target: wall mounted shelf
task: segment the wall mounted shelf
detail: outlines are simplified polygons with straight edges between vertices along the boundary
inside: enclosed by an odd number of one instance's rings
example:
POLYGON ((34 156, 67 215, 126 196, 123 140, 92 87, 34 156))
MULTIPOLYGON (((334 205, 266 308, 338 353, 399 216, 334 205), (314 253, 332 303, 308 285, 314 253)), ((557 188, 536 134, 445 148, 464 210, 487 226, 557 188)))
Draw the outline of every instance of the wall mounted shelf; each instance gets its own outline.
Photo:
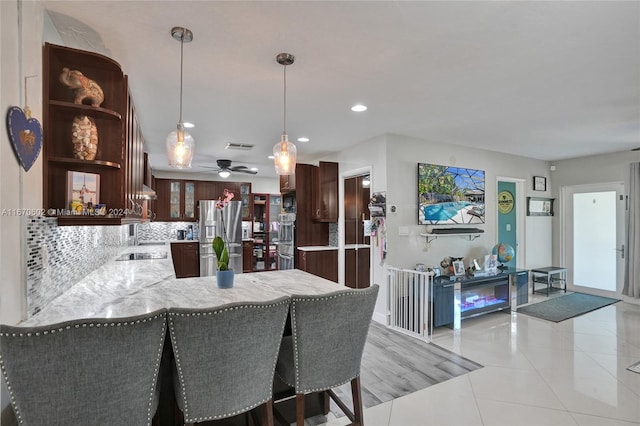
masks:
POLYGON ((460 236, 471 241, 476 239, 481 236, 481 233, 460 233, 440 234, 424 233, 420 233, 420 235, 425 237, 428 245, 433 241, 441 237, 451 237, 460 236))
POLYGON ((72 112, 76 114, 84 113, 86 115, 96 116, 100 116, 109 119, 118 120, 122 120, 122 116, 119 112, 109 109, 82 104, 76 104, 71 102, 52 100, 48 101, 51 106, 55 106, 62 110, 66 110, 72 112))
POLYGON ((50 157, 49 160, 51 162, 80 165, 87 166, 98 166, 110 168, 121 169, 121 164, 109 161, 99 160, 86 160, 73 158, 63 157, 50 157))

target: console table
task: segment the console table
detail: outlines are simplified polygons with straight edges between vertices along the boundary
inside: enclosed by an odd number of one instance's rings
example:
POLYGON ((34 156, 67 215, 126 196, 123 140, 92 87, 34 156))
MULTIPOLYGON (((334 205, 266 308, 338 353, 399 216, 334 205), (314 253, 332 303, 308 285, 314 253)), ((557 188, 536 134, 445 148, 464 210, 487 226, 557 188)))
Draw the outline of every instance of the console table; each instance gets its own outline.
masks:
POLYGON ((545 292, 548 297, 551 291, 564 291, 566 294, 566 279, 567 269, 562 267, 549 266, 540 268, 531 269, 532 281, 532 292, 545 292), (536 284, 544 284, 544 289, 540 290, 536 290, 536 284), (560 286, 554 286, 554 284, 558 284, 560 286))
POLYGON ((513 308, 522 303, 528 295, 528 270, 507 268, 494 275, 478 277, 470 276, 442 276, 434 279, 433 290, 433 326, 451 326, 458 328, 462 319, 471 317, 486 313, 513 308), (512 284, 516 289, 512 292, 512 284), (525 284, 521 286, 521 281, 525 284))

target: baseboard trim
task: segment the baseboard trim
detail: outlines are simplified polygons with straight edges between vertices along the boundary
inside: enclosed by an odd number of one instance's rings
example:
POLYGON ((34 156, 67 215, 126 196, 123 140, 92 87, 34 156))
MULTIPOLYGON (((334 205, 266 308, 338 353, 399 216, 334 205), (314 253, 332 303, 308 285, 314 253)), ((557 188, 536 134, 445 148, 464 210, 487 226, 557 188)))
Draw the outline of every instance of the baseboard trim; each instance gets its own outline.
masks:
POLYGON ((386 317, 387 316, 381 313, 375 312, 374 311, 372 319, 375 321, 384 325, 387 325, 386 317))

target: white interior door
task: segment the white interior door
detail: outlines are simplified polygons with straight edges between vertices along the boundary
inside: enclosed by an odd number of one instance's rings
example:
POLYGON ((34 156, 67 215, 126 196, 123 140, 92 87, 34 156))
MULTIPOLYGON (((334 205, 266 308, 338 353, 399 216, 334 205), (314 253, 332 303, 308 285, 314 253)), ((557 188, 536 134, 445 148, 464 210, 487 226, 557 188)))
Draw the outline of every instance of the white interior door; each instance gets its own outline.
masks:
POLYGON ((570 290, 605 296, 615 297, 621 294, 624 276, 624 256, 626 255, 624 247, 624 233, 625 223, 624 214, 626 206, 623 183, 608 183, 563 187, 563 200, 565 225, 566 258, 568 270, 568 286, 570 290))

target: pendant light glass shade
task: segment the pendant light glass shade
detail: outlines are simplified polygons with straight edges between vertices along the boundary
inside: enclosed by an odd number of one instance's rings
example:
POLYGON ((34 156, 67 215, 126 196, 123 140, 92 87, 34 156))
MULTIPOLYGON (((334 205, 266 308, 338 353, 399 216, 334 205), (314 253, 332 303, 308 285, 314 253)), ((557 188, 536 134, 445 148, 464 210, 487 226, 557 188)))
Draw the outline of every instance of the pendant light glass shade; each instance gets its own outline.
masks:
POLYGON ((193 137, 186 131, 182 118, 183 65, 183 44, 193 41, 193 34, 189 29, 181 27, 173 27, 171 31, 172 37, 181 43, 180 68, 180 115, 176 130, 169 133, 166 139, 166 144, 168 163, 170 167, 179 169, 190 168, 194 153, 195 147, 195 142, 193 137))
POLYGON ((284 66, 284 97, 283 120, 283 133, 280 142, 276 143, 273 148, 273 152, 275 169, 277 175, 291 175, 295 174, 297 151, 296 145, 289 141, 286 131, 286 66, 293 64, 295 59, 293 55, 286 53, 281 53, 277 55, 276 59, 278 63, 284 66))
POLYGON ((181 169, 186 168, 190 168, 194 152, 195 145, 193 137, 178 124, 178 129, 169 133, 166 139, 166 144, 168 163, 170 167, 181 169))
POLYGON ((273 152, 276 174, 281 175, 290 175, 295 173, 297 150, 296 146, 288 140, 288 135, 284 133, 280 142, 279 142, 274 145, 273 152))

